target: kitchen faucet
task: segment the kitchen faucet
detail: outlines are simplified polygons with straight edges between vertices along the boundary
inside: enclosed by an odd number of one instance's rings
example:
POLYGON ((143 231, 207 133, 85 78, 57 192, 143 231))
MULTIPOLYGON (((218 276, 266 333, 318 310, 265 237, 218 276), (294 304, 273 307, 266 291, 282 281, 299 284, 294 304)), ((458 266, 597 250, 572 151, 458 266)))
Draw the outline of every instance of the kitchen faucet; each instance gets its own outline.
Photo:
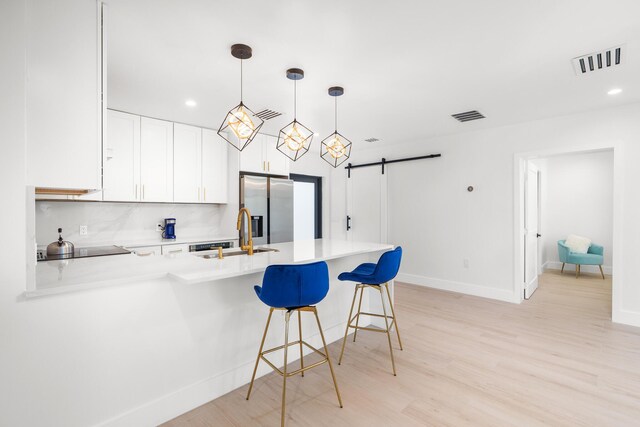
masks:
POLYGON ((252 225, 250 211, 246 208, 241 208, 238 215, 237 222, 237 228, 240 232, 240 244, 241 250, 244 250, 248 252, 248 255, 253 255, 252 225), (242 222, 243 214, 246 214, 247 218, 248 231, 248 235, 249 235, 247 244, 245 246, 245 238, 242 226, 242 222))

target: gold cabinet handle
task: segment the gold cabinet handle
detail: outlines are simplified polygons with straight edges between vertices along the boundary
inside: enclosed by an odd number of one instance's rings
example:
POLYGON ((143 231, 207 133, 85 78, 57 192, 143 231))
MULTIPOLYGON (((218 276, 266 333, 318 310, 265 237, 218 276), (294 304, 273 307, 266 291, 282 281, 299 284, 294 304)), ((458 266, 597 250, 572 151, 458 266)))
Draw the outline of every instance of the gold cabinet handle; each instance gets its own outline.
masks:
POLYGON ((142 200, 146 199, 145 198, 145 186, 146 185, 142 184, 142 200))
POLYGON ((200 193, 201 189, 202 188, 198 187, 198 201, 200 201, 200 193))
POLYGON ((134 186, 135 188, 134 193, 134 197, 137 201, 138 197, 138 184, 135 184, 134 186))
POLYGON ((270 171, 270 161, 268 161, 267 164, 267 171, 270 171))

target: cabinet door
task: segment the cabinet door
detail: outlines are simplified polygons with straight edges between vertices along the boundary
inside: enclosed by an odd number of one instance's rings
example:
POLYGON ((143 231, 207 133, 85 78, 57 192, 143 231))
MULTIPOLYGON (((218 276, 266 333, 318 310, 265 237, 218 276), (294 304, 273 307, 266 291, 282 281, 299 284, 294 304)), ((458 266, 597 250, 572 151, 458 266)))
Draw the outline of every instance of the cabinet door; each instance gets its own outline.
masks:
POLYGON ((109 110, 107 114, 107 122, 104 149, 103 196, 105 201, 134 201, 139 200, 140 192, 139 178, 140 150, 140 116, 109 110))
POLYGON ((227 175, 228 171, 227 152, 229 144, 214 131, 209 129, 202 129, 202 188, 203 194, 202 201, 206 203, 227 203, 227 190, 228 180, 227 175))
POLYGON ((139 256, 146 256, 161 255, 162 250, 161 246, 145 246, 147 247, 142 247, 126 248, 135 254, 139 256))
POLYGON ((173 202, 173 123, 144 117, 141 119, 140 158, 140 172, 141 194, 140 200, 150 202, 173 202))
POLYGON ((101 137, 101 44, 100 7, 97 1, 80 0, 50 1, 26 0, 26 77, 27 183, 39 187, 89 189, 100 189, 101 137))
POLYGON ((201 161, 202 129, 197 127, 174 123, 174 201, 178 202, 199 203, 201 196, 201 161))
POLYGON ((277 142, 277 138, 266 134, 264 142, 265 147, 267 172, 272 175, 280 175, 289 176, 289 161, 288 157, 276 149, 277 142))
POLYGON ((266 160, 264 154, 264 135, 258 134, 254 139, 243 151, 239 153, 240 159, 240 171, 260 173, 266 173, 266 160))

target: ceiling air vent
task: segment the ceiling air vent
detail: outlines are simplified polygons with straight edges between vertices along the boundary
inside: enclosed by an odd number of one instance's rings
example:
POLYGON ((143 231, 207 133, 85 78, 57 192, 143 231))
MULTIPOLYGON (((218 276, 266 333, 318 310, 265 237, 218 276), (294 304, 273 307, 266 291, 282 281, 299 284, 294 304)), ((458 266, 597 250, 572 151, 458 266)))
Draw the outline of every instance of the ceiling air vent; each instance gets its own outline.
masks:
POLYGON ((282 113, 268 109, 264 109, 260 111, 253 115, 265 121, 272 119, 281 115, 282 115, 282 113))
POLYGON ((460 122, 465 122, 474 120, 483 119, 486 117, 476 110, 471 110, 473 111, 461 112, 463 113, 452 114, 452 117, 459 121, 460 122))
POLYGON ((625 52, 624 45, 614 47, 601 51, 577 57, 572 59, 574 70, 577 76, 586 75, 592 72, 618 66, 622 64, 623 55, 625 52))
POLYGON ((372 138, 365 139, 365 141, 371 143, 379 141, 379 139, 374 137, 370 137, 372 138))

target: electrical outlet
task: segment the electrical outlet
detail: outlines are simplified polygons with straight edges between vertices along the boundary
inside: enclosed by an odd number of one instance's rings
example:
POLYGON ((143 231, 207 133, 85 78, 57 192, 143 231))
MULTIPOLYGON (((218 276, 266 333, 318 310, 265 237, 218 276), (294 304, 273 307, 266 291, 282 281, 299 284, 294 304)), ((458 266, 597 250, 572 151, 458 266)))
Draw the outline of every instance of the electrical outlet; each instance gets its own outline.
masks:
POLYGON ((463 264, 464 268, 469 268, 469 260, 468 258, 464 258, 463 260, 463 264))
POLYGON ((85 236, 88 235, 88 226, 86 225, 81 225, 79 228, 79 233, 81 236, 85 236))
POLYGON ((163 225, 161 223, 157 223, 156 226, 156 231, 161 232, 163 231, 163 225))

